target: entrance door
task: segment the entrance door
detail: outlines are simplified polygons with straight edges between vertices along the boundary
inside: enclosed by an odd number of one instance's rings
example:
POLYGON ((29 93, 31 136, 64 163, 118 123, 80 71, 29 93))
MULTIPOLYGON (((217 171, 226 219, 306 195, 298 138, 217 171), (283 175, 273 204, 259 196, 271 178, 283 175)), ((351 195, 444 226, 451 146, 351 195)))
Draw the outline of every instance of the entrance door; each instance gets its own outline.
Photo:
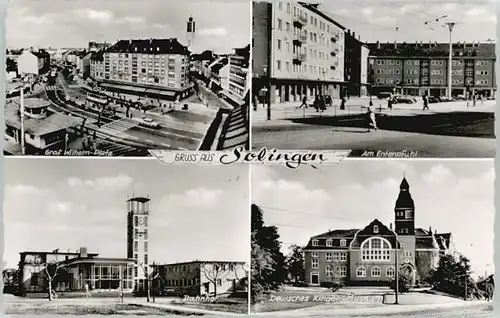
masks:
POLYGON ((311 284, 315 285, 319 285, 319 273, 312 273, 311 276, 311 284))
POLYGON ((210 283, 208 282, 203 284, 205 291, 206 294, 209 294, 210 292, 210 283))

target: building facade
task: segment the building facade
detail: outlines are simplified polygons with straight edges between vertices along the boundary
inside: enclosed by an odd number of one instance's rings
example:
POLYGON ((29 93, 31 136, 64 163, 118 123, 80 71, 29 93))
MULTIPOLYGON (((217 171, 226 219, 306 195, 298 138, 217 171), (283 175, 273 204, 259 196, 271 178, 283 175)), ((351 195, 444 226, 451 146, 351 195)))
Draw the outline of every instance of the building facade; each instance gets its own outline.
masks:
POLYGON ((397 251, 399 272, 409 278, 413 284, 419 284, 429 277, 429 271, 437 266, 440 256, 447 253, 455 253, 451 233, 443 233, 433 232, 430 226, 428 230, 415 227, 415 205, 409 190, 410 187, 405 177, 400 186, 400 191, 394 208, 394 229, 392 223, 388 226, 376 219, 363 228, 359 229, 331 230, 325 233, 312 237, 305 248, 305 260, 306 282, 310 285, 320 285, 325 282, 340 280, 349 285, 387 285, 395 277, 397 251))
POLYGON ((149 274, 148 243, 149 245, 148 234, 148 227, 149 219, 150 199, 146 197, 134 197, 127 200, 127 258, 135 260, 133 276, 134 280, 134 286, 135 290, 145 290, 145 282, 149 274))
POLYGON ((189 50, 174 38, 166 39, 122 40, 102 51, 97 52, 92 59, 91 77, 107 88, 115 88, 123 90, 137 91, 137 88, 151 89, 152 94, 165 92, 166 96, 174 95, 182 98, 187 96, 191 87, 188 76, 189 68, 189 50))
POLYGON ((235 53, 228 56, 229 71, 228 78, 228 87, 223 92, 225 99, 234 105, 240 105, 244 104, 244 100, 247 93, 249 92, 251 80, 251 74, 249 66, 250 58, 250 47, 249 45, 244 48, 239 49, 235 49, 235 53))
MULTIPOLYGON (((449 44, 445 43, 377 43, 367 44, 370 48, 369 66, 370 77, 373 93, 397 91, 405 95, 413 95, 446 96, 448 89, 448 74, 449 44)), ((496 91, 495 66, 496 57, 495 52, 495 44, 489 43, 453 43, 452 48, 452 96, 477 94, 487 97, 493 97, 496 91)))
POLYGON ((367 86, 368 80, 367 76, 368 60, 368 53, 369 49, 360 41, 359 36, 357 38, 355 33, 350 30, 345 31, 344 78, 346 85, 344 86, 345 90, 343 93, 348 96, 367 96, 367 86))
POLYGON ((305 96, 312 97, 318 94, 325 94, 339 98, 344 81, 344 27, 320 11, 317 5, 291 1, 275 1, 273 2, 253 2, 253 51, 252 55, 253 79, 253 91, 270 99, 271 103, 299 101, 305 96), (270 83, 270 89, 266 86, 270 83))
POLYGON ((81 248, 76 252, 64 252, 57 250, 50 252, 37 252, 31 251, 21 252, 18 274, 20 290, 21 294, 47 292, 49 287, 49 280, 51 281, 52 289, 57 292, 70 292, 75 291, 80 292, 84 290, 85 285, 88 285, 90 293, 104 293, 109 292, 114 293, 121 292, 128 293, 132 292, 133 288, 132 270, 134 261, 129 259, 99 258, 97 254, 87 253, 87 248, 81 248))
POLYGON ((33 73, 39 75, 48 72, 50 65, 50 54, 43 50, 39 50, 35 48, 31 48, 30 50, 24 50, 18 58, 17 60, 18 72, 19 74, 26 73, 33 73))
POLYGON ((247 290, 247 285, 248 273, 245 267, 245 262, 221 261, 197 261, 171 264, 157 265, 157 268, 161 284, 160 288, 165 289, 171 294, 201 296, 205 295, 224 294, 247 290))

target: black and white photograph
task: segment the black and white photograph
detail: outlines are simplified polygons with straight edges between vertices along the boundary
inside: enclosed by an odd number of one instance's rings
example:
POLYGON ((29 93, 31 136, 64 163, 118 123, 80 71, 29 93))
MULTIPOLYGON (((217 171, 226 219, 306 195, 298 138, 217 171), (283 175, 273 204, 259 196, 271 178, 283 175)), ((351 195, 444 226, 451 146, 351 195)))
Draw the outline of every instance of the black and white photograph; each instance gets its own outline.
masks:
POLYGON ((262 148, 324 150, 333 149, 352 150, 351 157, 391 157, 494 158, 495 146, 494 134, 496 38, 496 10, 492 1, 393 1, 389 0, 361 1, 301 1, 253 1, 252 92, 252 148, 262 148))
POLYGON ((67 315, 217 315, 248 312, 248 279, 250 248, 249 230, 250 226, 248 166, 165 166, 154 160, 118 160, 11 158, 6 160, 4 215, 4 231, 3 277, 4 281, 3 308, 6 315, 62 314, 67 315))
POLYGON ((245 0, 228 1, 220 0, 112 0, 108 1, 64 0, 43 1, 31 0, 9 1, 6 25, 6 67, 7 73, 5 117, 6 129, 4 155, 56 156, 121 156, 135 157, 150 156, 148 150, 222 150, 249 146, 249 103, 251 20, 251 4, 245 0))
POLYGON ((493 317, 494 270, 494 160, 455 161, 385 160, 347 160, 337 165, 318 168, 305 167, 293 170, 278 166, 252 166, 252 187, 251 224, 252 228, 251 287, 252 311, 260 315, 334 317, 493 317))

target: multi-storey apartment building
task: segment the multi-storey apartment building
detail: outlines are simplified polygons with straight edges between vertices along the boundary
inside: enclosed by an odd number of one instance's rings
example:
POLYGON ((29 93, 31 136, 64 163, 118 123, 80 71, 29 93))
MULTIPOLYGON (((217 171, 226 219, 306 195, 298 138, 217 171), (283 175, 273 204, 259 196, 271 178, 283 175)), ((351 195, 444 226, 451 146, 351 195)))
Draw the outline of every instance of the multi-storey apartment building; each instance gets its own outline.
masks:
POLYGON ((249 45, 244 48, 239 49, 235 49, 235 53, 228 56, 229 66, 229 75, 228 88, 222 92, 232 104, 241 105, 244 103, 244 99, 250 88, 251 78, 251 73, 249 69, 250 49, 249 45))
POLYGON ((333 96, 339 96, 344 80, 344 27, 319 10, 317 5, 291 1, 274 1, 272 2, 253 2, 253 59, 252 63, 254 92, 265 92, 270 81, 270 89, 267 93, 271 103, 298 101, 305 95, 311 97, 321 93, 333 96))
POLYGON ((165 39, 121 40, 107 49, 97 52, 92 60, 91 77, 107 89, 114 90, 128 91, 155 96, 182 98, 187 96, 191 87, 188 77, 189 67, 189 52, 186 46, 181 45, 175 38, 165 39))
POLYGON ((160 288, 165 289, 171 293, 183 295, 201 295, 224 294, 247 289, 247 285, 248 273, 245 267, 245 262, 223 261, 204 261, 194 260, 196 261, 161 265, 156 265, 160 280, 160 288))
MULTIPOLYGON (((370 51, 369 63, 370 69, 370 77, 373 94, 383 91, 399 91, 403 94, 441 96, 446 95, 448 88, 448 70, 449 44, 445 43, 378 43, 368 44, 370 51)), ((493 96, 496 90, 495 67, 495 44, 489 43, 454 43, 452 47, 452 96, 478 94, 486 97, 493 96)))
POLYGON ((409 190, 410 186, 405 178, 403 178, 394 211, 394 230, 391 223, 388 227, 376 219, 363 228, 359 229, 342 229, 332 230, 312 237, 305 248, 305 260, 306 282, 311 285, 319 285, 324 282, 335 280, 343 281, 347 284, 378 285, 388 284, 390 280, 394 278, 396 265, 395 258, 397 250, 399 271, 409 277, 416 284, 425 280, 429 275, 429 271, 437 265, 441 254, 454 253, 454 246, 451 233, 441 233, 433 232, 430 226, 428 230, 415 227, 415 205, 409 190))
POLYGON ((359 35, 356 39, 356 34, 350 30, 347 30, 345 34, 344 75, 344 79, 346 83, 345 90, 345 95, 356 96, 363 96, 367 95, 367 86, 368 80, 367 75, 368 59, 369 49, 360 40, 359 35))

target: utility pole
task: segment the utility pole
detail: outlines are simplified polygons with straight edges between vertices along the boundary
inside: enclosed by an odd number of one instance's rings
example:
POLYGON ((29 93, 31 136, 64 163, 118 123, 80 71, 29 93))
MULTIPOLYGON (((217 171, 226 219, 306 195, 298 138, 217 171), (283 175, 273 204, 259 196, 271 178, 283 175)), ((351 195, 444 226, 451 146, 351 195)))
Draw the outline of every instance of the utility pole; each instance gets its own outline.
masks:
POLYGON ((399 242, 396 234, 396 240, 395 245, 396 243, 395 256, 395 300, 394 304, 399 304, 398 296, 399 292, 399 270, 398 266, 399 266, 398 262, 399 242))
MULTIPOLYGON (((271 120, 271 74, 270 65, 268 65, 266 69, 266 94, 266 98, 265 102, 267 103, 267 120, 271 120)), ((272 62, 270 61, 269 61, 269 64, 272 62)))
POLYGON ((25 127, 24 120, 25 122, 25 117, 24 110, 25 112, 24 101, 24 86, 25 88, 24 77, 22 80, 22 85, 20 89, 20 115, 21 135, 21 154, 25 156, 25 127))
POLYGON ((456 24, 455 22, 448 22, 444 25, 448 26, 449 32, 449 47, 448 68, 448 98, 450 98, 451 100, 452 94, 452 52, 453 54, 452 45, 452 33, 453 29, 456 24))

